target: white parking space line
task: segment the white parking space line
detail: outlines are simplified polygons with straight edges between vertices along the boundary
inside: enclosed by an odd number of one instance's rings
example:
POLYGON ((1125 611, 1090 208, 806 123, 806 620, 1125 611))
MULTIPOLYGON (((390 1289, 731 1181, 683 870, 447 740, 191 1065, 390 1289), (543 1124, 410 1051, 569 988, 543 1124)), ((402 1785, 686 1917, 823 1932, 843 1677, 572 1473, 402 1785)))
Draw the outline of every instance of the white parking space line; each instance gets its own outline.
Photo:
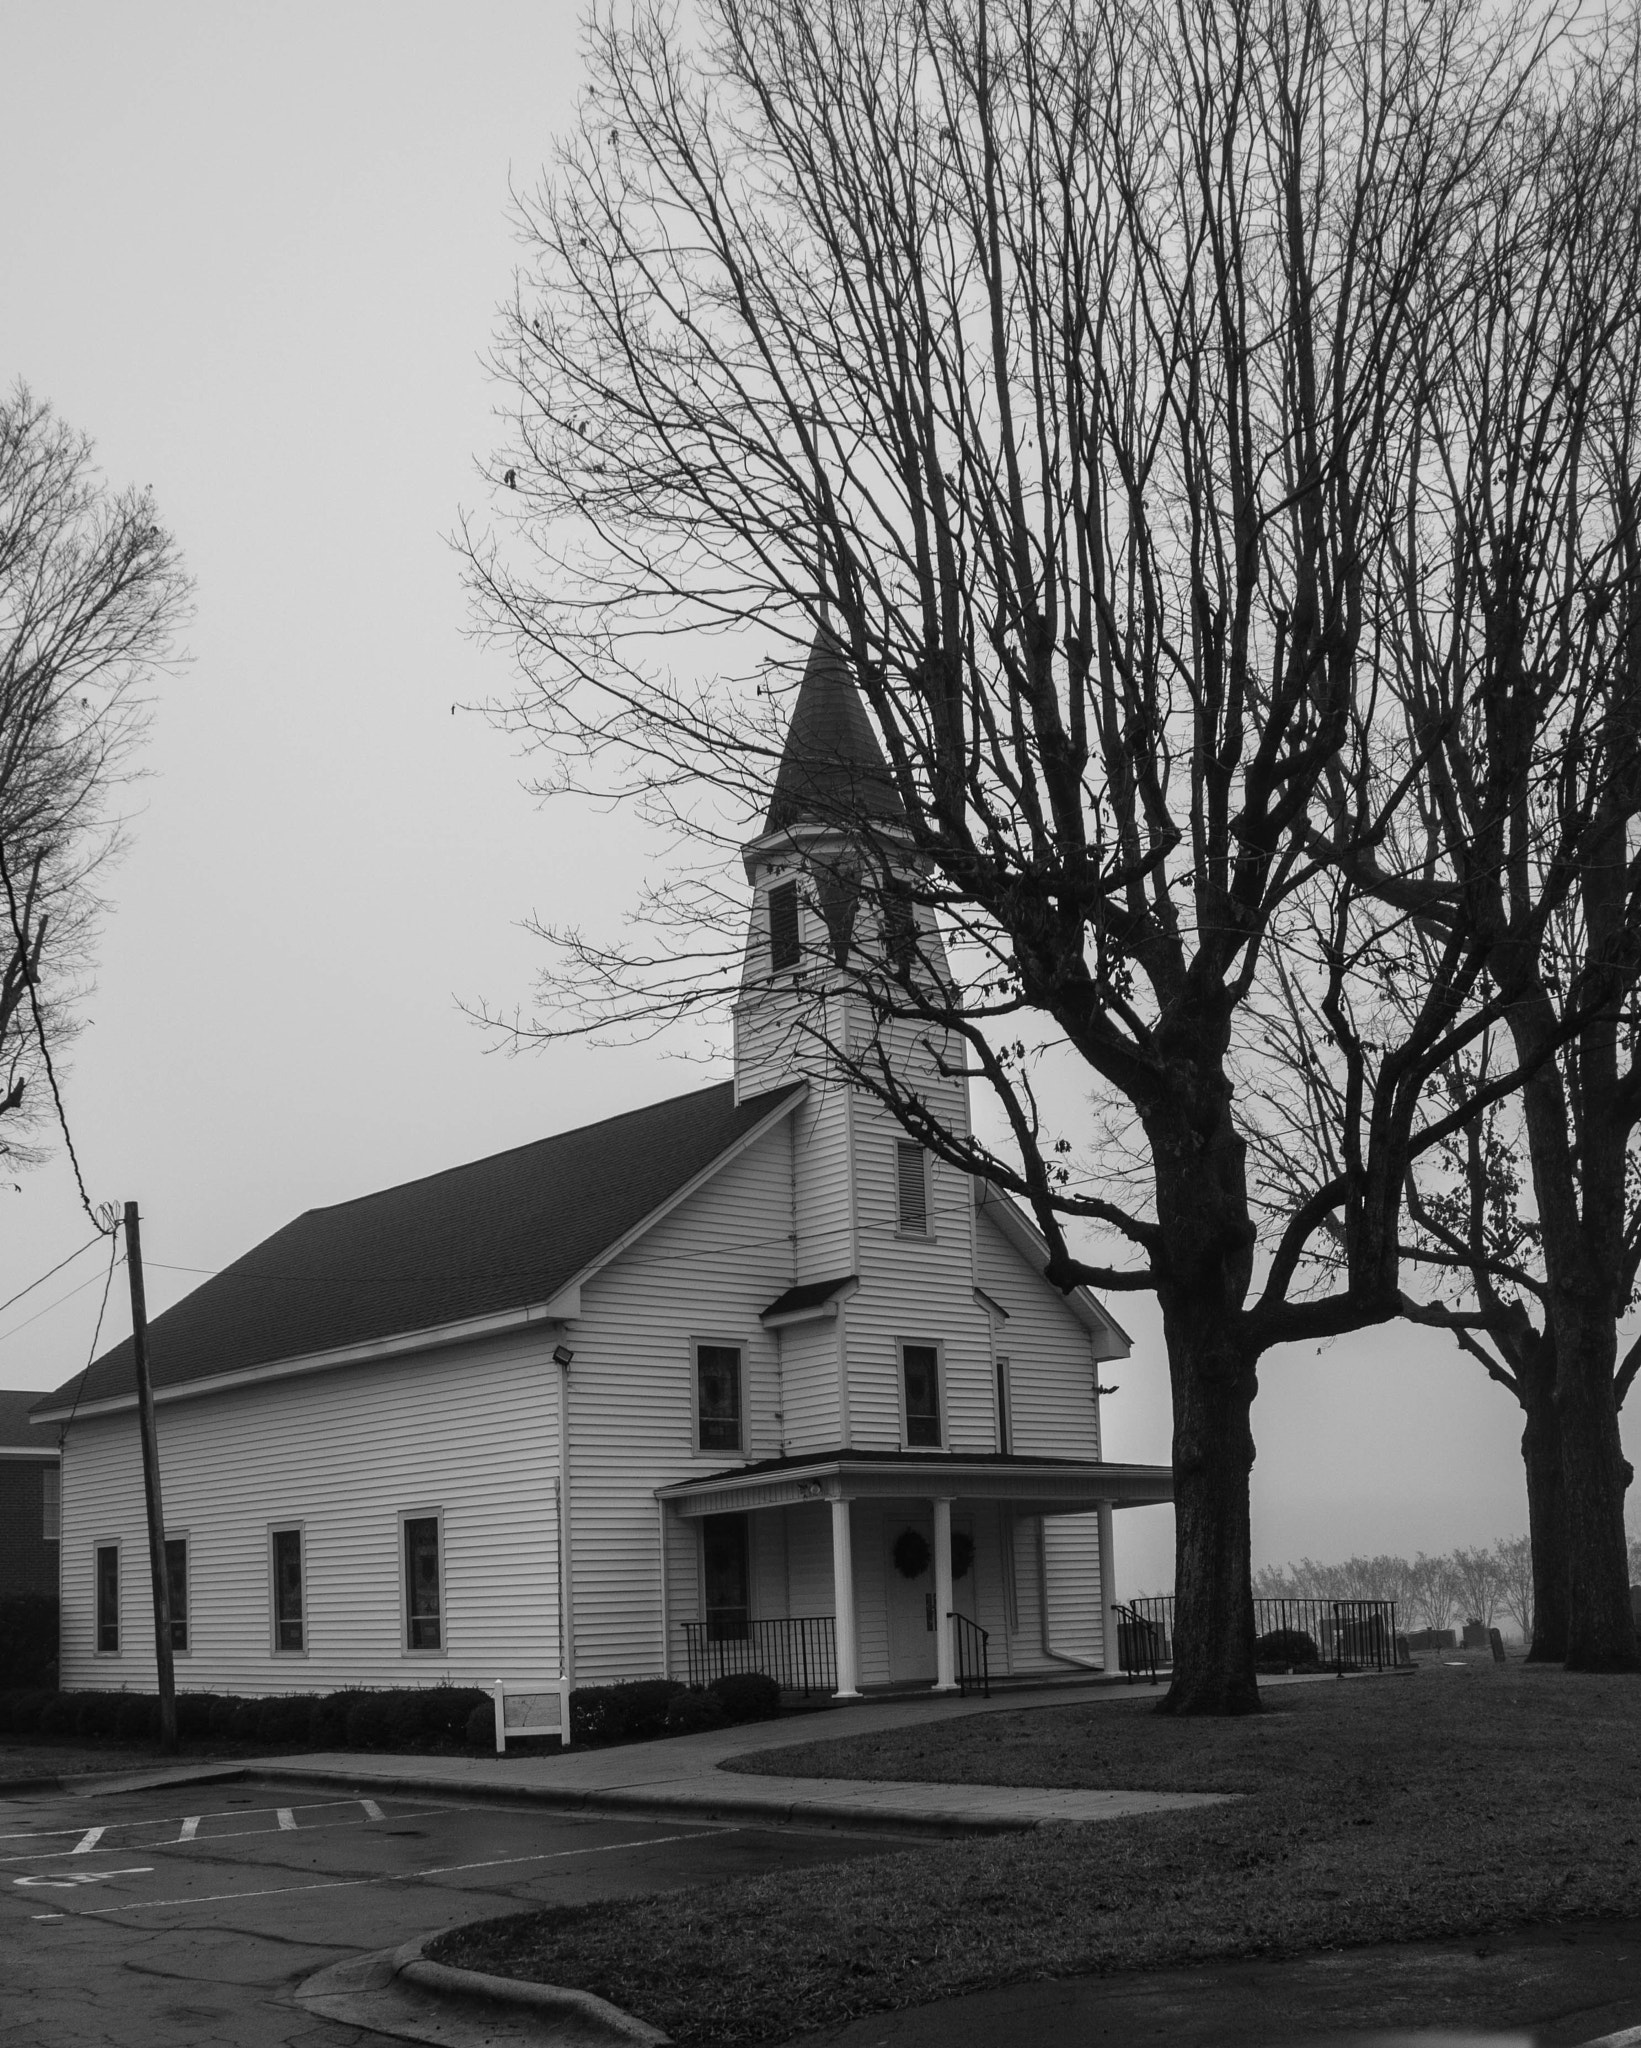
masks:
MULTIPOLYGON (((211 1814, 111 1822, 85 1831, 80 1828, 0 1835, 0 1843, 29 1843, 32 1848, 0 1854, 0 1865, 39 1861, 40 1856, 125 1853, 134 1847, 153 1849, 194 1843, 201 1847, 254 1835, 271 1835, 285 1831, 324 1831, 340 1827, 357 1827, 388 1818, 376 1801, 356 1798, 319 1802, 295 1808, 231 1808, 211 1814), (263 1821, 263 1825, 199 1834, 203 1822, 225 1819, 263 1821), (346 1814, 346 1819, 312 1819, 323 1814, 346 1814), (72 1846, 63 1838, 75 1837, 72 1846)), ((407 1805, 392 1817, 401 1818, 472 1810, 463 1806, 407 1805)))
POLYGON ((562 1860, 668 1844, 743 1831, 732 1827, 703 1827, 653 1838, 508 1857, 367 1877, 155 1900, 138 1900, 102 1908, 33 1915, 33 1919, 90 1918, 153 1910, 192 1908, 213 1903, 231 1903, 283 1895, 361 1888, 449 1876, 497 1868, 562 1860))

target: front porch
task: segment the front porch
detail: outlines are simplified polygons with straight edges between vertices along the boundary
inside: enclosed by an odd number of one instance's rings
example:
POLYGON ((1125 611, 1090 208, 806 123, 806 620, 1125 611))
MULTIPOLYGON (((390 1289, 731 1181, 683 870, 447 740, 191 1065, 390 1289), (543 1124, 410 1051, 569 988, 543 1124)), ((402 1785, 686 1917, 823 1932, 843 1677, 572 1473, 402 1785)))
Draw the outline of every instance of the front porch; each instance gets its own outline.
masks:
POLYGON ((659 1489, 668 1672, 699 1684, 728 1671, 763 1670, 792 1692, 852 1699, 869 1692, 914 1689, 948 1694, 993 1681, 1053 1679, 1116 1669, 1111 1528, 1116 1509, 1172 1499, 1168 1468, 990 1454, 846 1452, 772 1460, 659 1489))

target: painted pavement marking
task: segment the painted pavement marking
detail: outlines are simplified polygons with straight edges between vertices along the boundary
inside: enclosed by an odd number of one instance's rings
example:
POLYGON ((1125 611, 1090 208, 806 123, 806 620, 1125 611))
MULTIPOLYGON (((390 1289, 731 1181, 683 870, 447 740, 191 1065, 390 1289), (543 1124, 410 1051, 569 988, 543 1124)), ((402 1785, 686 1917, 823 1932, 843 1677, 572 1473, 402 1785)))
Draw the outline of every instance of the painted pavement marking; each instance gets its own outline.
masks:
MULTIPOLYGON (((42 1854, 103 1855, 126 1852, 132 1847, 151 1849, 193 1844, 204 1850, 222 1842, 289 1831, 313 1832, 363 1826, 389 1818, 375 1800, 355 1798, 321 1802, 296 1808, 226 1809, 213 1814, 113 1822, 87 1830, 76 1828, 0 1836, 0 1842, 30 1842, 34 1849, 0 1854, 0 1865, 39 1861, 42 1854), (264 1820, 262 1825, 200 1835, 201 1823, 221 1819, 264 1820), (333 1813, 362 1814, 362 1818, 298 1821, 297 1817, 333 1813), (119 1841, 101 1841, 110 1833, 127 1838, 119 1841), (64 1838, 75 1837, 72 1847, 64 1838), (129 1840, 136 1833, 144 1839, 129 1840)), ((401 1818, 473 1810, 464 1806, 419 1805, 409 1803, 392 1817, 401 1818)))
MULTIPOLYGON (((157 1900, 139 1900, 109 1907, 36 1915, 35 1919, 92 1918, 149 1910, 196 1907, 207 1903, 228 1903, 285 1895, 359 1888, 463 1874, 478 1871, 644 1848, 745 1831, 733 1826, 697 1828, 652 1838, 486 1860, 369 1877, 280 1886, 157 1900)), ((140 1872, 109 1872, 106 1876, 145 1874, 140 1872)), ((46 1883, 51 1881, 18 1879, 14 1883, 46 1883)))

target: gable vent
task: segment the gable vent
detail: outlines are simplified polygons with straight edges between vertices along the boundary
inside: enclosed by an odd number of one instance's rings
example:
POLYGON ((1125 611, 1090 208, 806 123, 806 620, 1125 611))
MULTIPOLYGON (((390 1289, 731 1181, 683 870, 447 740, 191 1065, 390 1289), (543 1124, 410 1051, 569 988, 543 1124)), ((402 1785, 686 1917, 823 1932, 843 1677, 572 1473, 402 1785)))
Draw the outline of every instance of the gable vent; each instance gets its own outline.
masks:
POLYGON ((914 1142, 897 1142, 898 1227, 903 1231, 925 1233, 928 1227, 927 1186, 925 1162, 922 1148, 914 1142))

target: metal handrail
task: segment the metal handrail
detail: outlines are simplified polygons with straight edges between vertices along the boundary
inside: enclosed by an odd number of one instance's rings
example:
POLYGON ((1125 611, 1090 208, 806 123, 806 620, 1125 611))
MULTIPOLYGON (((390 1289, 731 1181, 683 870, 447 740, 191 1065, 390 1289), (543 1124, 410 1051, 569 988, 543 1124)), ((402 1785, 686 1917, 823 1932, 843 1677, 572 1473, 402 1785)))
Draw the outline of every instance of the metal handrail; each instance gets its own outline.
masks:
POLYGON ((688 1683, 703 1687, 716 1678, 754 1672, 772 1677, 785 1690, 806 1696, 818 1692, 835 1692, 837 1684, 835 1622, 833 1616, 804 1616, 742 1622, 741 1633, 730 1635, 715 1631, 711 1623, 684 1621, 688 1683))
MULTIPOLYGON (((1156 1622, 1133 1606, 1118 1603, 1113 1609, 1118 1621, 1118 1661, 1131 1685, 1138 1671, 1146 1671, 1152 1684, 1158 1683, 1158 1640, 1160 1631, 1156 1622)), ((1166 1638, 1164 1638, 1164 1656, 1166 1660, 1166 1638)))
MULTIPOLYGON (((1394 1668, 1396 1657, 1396 1602, 1373 1599, 1334 1600, 1310 1597, 1260 1597, 1253 1602, 1255 1635, 1262 1643, 1272 1636, 1303 1637, 1309 1641, 1319 1668, 1330 1667, 1341 1677, 1349 1670, 1394 1668)), ((1131 1680, 1135 1674, 1173 1663, 1176 1606, 1172 1596, 1143 1597, 1119 1608, 1120 1659, 1131 1680)))
POLYGON ((968 1617, 955 1611, 949 1611, 947 1619, 953 1624, 956 1667, 960 1691, 965 1696, 973 1687, 979 1689, 984 1697, 989 1697, 989 1632, 968 1617))

